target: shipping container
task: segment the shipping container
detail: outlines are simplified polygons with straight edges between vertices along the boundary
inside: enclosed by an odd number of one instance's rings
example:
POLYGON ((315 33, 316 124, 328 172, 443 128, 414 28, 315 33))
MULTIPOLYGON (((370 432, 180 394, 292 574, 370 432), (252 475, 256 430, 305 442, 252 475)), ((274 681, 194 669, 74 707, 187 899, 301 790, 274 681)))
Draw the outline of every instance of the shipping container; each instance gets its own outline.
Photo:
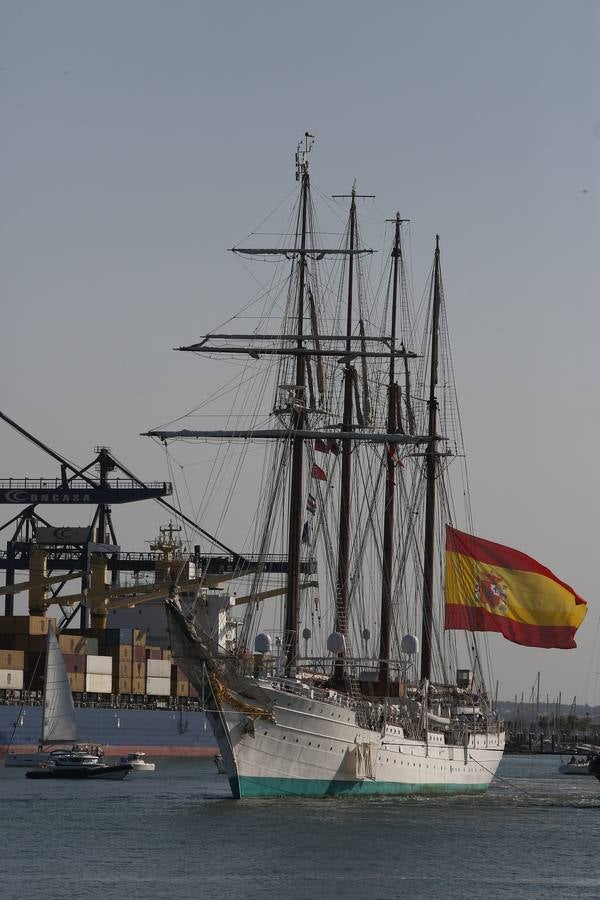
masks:
POLYGON ((175 691, 171 694, 177 697, 189 697, 189 687, 190 689, 189 681, 185 681, 177 681, 175 687, 175 691))
POLYGON ((38 635, 18 634, 10 636, 5 636, 10 640, 10 644, 13 649, 20 650, 27 652, 34 652, 38 654, 43 651, 45 651, 47 639, 45 636, 38 635))
POLYGON ((88 654, 86 664, 86 670, 87 674, 112 675, 112 665, 113 661, 111 656, 93 655, 88 654))
POLYGON ((87 646, 85 653, 93 655, 99 655, 99 638, 91 636, 86 636, 87 646))
POLYGON ((146 666, 145 662, 132 662, 132 678, 140 678, 145 680, 146 676, 146 666))
POLYGON ((0 689, 7 690, 21 690, 24 686, 24 673, 22 669, 0 669, 0 689))
POLYGON ((133 646, 133 660, 140 662, 145 662, 146 658, 146 650, 145 646, 133 646))
POLYGON ((145 647, 146 643, 146 631, 135 628, 133 630, 133 638, 132 642, 134 646, 145 647))
POLYGON ((23 650, 15 650, 10 649, 6 650, 0 650, 0 669, 15 669, 24 670, 24 663, 25 655, 23 650))
POLYGON ((121 645, 117 646, 105 645, 103 648, 104 654, 112 656, 115 663, 120 660, 132 662, 133 656, 132 647, 129 645, 121 645))
POLYGON ((186 674, 183 669, 172 663, 171 672, 171 679, 174 681, 185 681, 189 680, 186 674))
POLYGON ((146 671, 147 677, 171 678, 171 661, 169 660, 155 659, 151 658, 146 661, 146 671))
POLYGON ((76 654, 84 654, 88 652, 87 644, 88 640, 85 636, 75 633, 71 634, 67 632, 64 632, 59 635, 58 640, 59 646, 63 653, 76 654))
POLYGON ((133 673, 132 662, 125 660, 113 660, 113 669, 112 673, 115 678, 128 678, 131 680, 133 673))
POLYGON ((67 673, 78 674, 86 674, 86 661, 87 657, 83 654, 78 654, 62 653, 67 673))
POLYGON ((121 676, 117 677, 113 676, 113 694, 128 694, 132 693, 132 677, 125 677, 121 676))
POLYGON ((167 648, 162 650, 162 659, 167 660, 171 660, 172 658, 172 652, 170 648, 167 648))
POLYGON ((146 646, 145 651, 146 659, 158 660, 162 660, 162 651, 160 647, 150 647, 146 646))
POLYGON ((135 676, 132 680, 132 684, 131 693, 135 695, 143 695, 146 693, 145 678, 135 678, 135 676))
POLYGON ((91 673, 88 671, 85 677, 86 691, 91 693, 112 694, 112 675, 110 674, 91 673))
POLYGON ((118 646, 122 644, 131 645, 132 643, 132 628, 106 628, 102 634, 102 644, 105 646, 118 646))
POLYGON ((84 672, 68 672, 67 674, 72 693, 83 693, 86 688, 86 677, 84 672))
POLYGON ((146 693, 150 696, 170 696, 170 687, 171 685, 170 678, 147 676, 146 683, 146 693))
POLYGON ((31 615, 32 616, 0 616, 0 632, 7 634, 38 635, 46 635, 48 630, 48 622, 50 621, 55 625, 55 619, 49 619, 45 616, 31 615))

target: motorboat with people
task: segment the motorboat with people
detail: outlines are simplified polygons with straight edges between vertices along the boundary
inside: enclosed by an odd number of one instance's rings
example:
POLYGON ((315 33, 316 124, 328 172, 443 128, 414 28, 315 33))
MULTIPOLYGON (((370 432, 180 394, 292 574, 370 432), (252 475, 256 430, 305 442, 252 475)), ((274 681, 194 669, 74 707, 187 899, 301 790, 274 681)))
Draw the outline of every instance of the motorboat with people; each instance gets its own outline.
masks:
POLYGON ((85 779, 96 778, 106 780, 123 780, 132 770, 132 766, 122 763, 111 765, 105 763, 85 764, 78 765, 74 764, 62 764, 55 760, 46 763, 42 763, 36 768, 26 772, 26 777, 32 779, 85 779))
POLYGON ((96 746, 91 747, 87 745, 75 745, 70 749, 58 749, 50 751, 47 755, 47 759, 42 761, 48 763, 63 767, 84 766, 94 766, 103 764, 103 758, 104 754, 102 749, 96 746))
POLYGON ((156 763, 147 761, 145 757, 147 755, 142 752, 130 752, 130 753, 120 758, 120 763, 128 765, 131 767, 132 772, 154 772, 156 769, 156 763))

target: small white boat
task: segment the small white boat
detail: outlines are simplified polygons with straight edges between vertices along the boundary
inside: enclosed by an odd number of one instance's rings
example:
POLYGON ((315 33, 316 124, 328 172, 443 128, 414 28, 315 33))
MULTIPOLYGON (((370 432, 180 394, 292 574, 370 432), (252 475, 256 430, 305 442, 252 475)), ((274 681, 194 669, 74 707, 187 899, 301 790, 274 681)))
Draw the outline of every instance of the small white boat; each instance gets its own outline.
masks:
POLYGON ((156 763, 146 761, 145 757, 145 753, 139 752, 132 752, 120 758, 120 764, 127 764, 131 766, 132 772, 154 772, 156 768, 156 763))
POLYGON ((590 775, 589 762, 589 758, 580 758, 573 757, 567 762, 561 762, 558 770, 560 775, 590 775))

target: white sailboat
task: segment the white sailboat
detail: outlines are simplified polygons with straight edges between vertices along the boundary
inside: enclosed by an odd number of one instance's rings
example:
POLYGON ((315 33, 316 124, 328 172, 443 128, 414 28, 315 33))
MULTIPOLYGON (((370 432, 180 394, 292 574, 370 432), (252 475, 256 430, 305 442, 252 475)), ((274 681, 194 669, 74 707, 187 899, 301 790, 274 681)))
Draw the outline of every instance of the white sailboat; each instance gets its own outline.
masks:
POLYGON ((62 765, 98 765, 101 756, 96 747, 92 752, 87 747, 78 745, 79 735, 72 694, 64 661, 52 623, 48 622, 42 716, 42 731, 37 752, 30 753, 16 753, 8 752, 5 759, 5 766, 31 767, 48 762, 55 762, 62 765))
POLYGON ((246 597, 215 599, 219 576, 209 571, 167 604, 173 656, 207 700, 206 708, 234 797, 462 792, 486 790, 502 758, 505 735, 488 695, 474 638, 465 643, 462 669, 454 637, 444 637, 440 616, 443 556, 437 552, 447 524, 455 523, 446 478, 450 457, 463 457, 460 432, 452 444, 444 431, 457 422, 454 397, 451 368, 442 369, 441 354, 446 348, 445 315, 438 242, 432 271, 427 339, 420 356, 406 349, 410 336, 404 308, 405 276, 400 216, 396 214, 382 327, 375 327, 377 311, 359 296, 365 276, 356 209, 358 194, 352 189, 348 223, 342 247, 328 249, 313 231, 307 136, 296 155, 299 195, 293 235, 279 247, 243 250, 246 254, 289 261, 288 287, 283 290, 284 321, 278 334, 212 334, 184 349, 221 358, 275 361, 274 396, 269 423, 257 405, 255 421, 242 420, 224 429, 149 432, 162 441, 189 438, 238 442, 266 441, 272 446, 258 504, 263 520, 255 529, 255 553, 235 558, 238 575, 251 581, 246 597), (247 606, 235 646, 225 646, 222 638, 224 609, 231 603, 247 606), (261 612, 280 594, 284 598, 279 628, 265 628, 261 612), (322 261, 340 260, 343 291, 318 271, 322 261), (274 555, 274 540, 283 533, 287 544, 283 566, 274 555), (321 305, 326 285, 335 302, 333 310, 321 305), (325 593, 331 600, 327 610, 320 600, 325 593), (283 576, 285 582, 273 588, 272 579, 283 576), (379 633, 372 649, 371 630, 379 633))

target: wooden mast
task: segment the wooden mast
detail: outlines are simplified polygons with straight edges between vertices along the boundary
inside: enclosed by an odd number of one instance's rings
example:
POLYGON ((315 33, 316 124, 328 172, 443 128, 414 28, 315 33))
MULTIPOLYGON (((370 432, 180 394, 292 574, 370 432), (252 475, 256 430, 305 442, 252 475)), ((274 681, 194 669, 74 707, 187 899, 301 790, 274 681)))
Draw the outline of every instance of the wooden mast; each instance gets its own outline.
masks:
MULTIPOLYGON (((299 642, 300 557, 301 551, 304 438, 296 434, 293 439, 291 450, 291 473, 289 511, 288 552, 288 572, 285 611, 284 646, 287 672, 294 667, 298 656, 299 642)), ((304 299, 306 264, 307 216, 310 182, 306 156, 309 148, 307 135, 305 152, 298 149, 296 157, 301 188, 299 275, 297 310, 297 349, 302 350, 304 343, 304 299)), ((291 429, 296 432, 304 430, 305 420, 305 354, 299 353, 296 360, 295 399, 291 419, 291 429)))
POLYGON ((435 510, 436 490, 437 460, 436 434, 437 428, 437 405, 436 390, 438 375, 439 329, 441 302, 441 289, 439 235, 436 235, 436 246, 434 260, 430 375, 428 435, 430 439, 425 452, 426 482, 425 533, 421 662, 421 679, 431 680, 431 667, 433 596, 435 510))
MULTIPOLYGON (((334 630, 346 636, 348 628, 348 589, 350 534, 350 502, 352 459, 352 443, 350 439, 343 439, 341 449, 342 462, 341 471, 339 530, 336 612, 334 630)), ((349 226, 349 244, 347 306, 346 339, 345 352, 347 353, 344 374, 343 432, 353 431, 353 373, 351 361, 352 345, 352 317, 353 295, 354 257, 356 230, 356 190, 352 187, 349 226)), ((344 672, 344 653, 338 656, 335 665, 335 678, 340 681, 344 672)))
MULTIPOLYGON (((379 678, 381 683, 385 685, 389 682, 389 661, 391 653, 391 612, 394 524, 394 505, 395 495, 394 486, 396 470, 396 445, 391 442, 386 445, 386 479, 384 499, 384 526, 382 560, 382 589, 380 619, 380 642, 379 657, 380 661, 379 678)), ((388 398, 387 429, 388 434, 396 434, 395 356, 399 265, 401 261, 401 248, 400 233, 401 223, 400 214, 396 212, 394 245, 392 250, 393 270, 392 302, 390 336, 390 356, 388 398)))

